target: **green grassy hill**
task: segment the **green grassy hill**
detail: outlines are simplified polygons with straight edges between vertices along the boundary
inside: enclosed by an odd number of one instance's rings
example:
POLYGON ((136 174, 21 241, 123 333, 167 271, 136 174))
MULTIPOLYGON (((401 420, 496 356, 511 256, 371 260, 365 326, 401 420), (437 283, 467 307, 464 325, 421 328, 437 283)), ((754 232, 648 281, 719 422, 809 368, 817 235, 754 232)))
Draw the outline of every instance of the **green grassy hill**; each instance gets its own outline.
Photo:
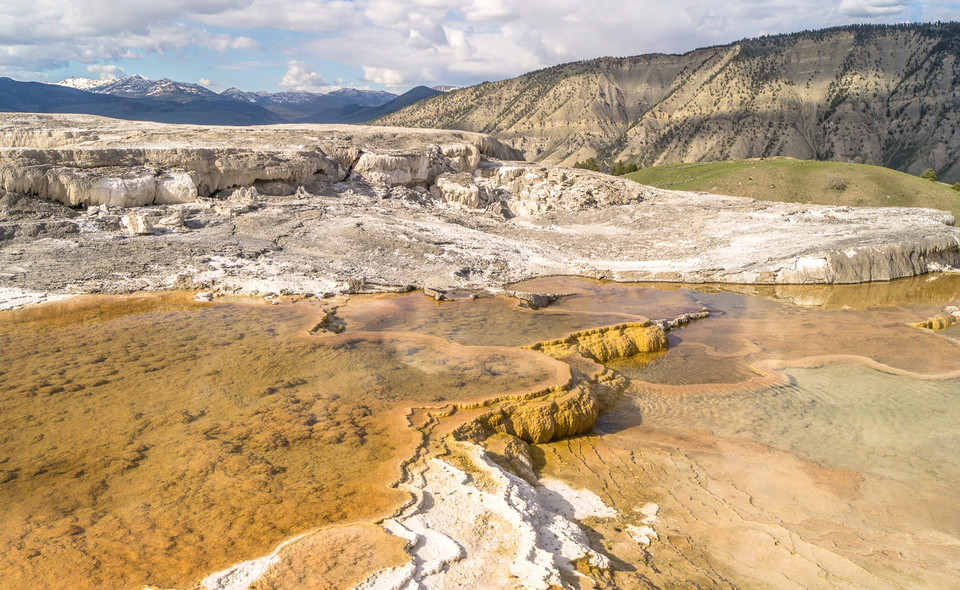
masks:
POLYGON ((943 183, 931 181, 891 169, 869 165, 834 162, 797 160, 789 158, 769 158, 715 162, 669 164, 644 169, 625 176, 640 183, 666 189, 706 192, 772 201, 817 204, 879 207, 922 207, 950 211, 960 221, 960 193, 943 183))

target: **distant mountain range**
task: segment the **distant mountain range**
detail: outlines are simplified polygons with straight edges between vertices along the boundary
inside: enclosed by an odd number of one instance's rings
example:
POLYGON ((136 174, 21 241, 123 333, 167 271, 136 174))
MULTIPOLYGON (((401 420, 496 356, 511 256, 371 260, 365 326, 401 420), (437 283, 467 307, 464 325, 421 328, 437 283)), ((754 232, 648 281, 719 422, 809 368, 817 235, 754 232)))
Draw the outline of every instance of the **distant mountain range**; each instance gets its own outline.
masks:
POLYGON ((443 91, 422 86, 418 86, 404 94, 396 97, 384 104, 378 105, 363 106, 356 104, 347 105, 337 108, 324 110, 297 120, 298 123, 357 123, 370 121, 388 115, 422 100, 443 94, 443 91))
POLYGON ((916 174, 933 167, 942 181, 960 181, 960 22, 883 26, 852 26, 743 40, 729 45, 700 49, 681 55, 655 54, 624 58, 603 58, 552 67, 507 80, 477 85, 427 100, 383 118, 378 124, 419 127, 449 128, 490 133, 524 152, 527 159, 568 165, 594 157, 607 164, 622 159, 644 166, 674 162, 714 161, 771 156, 877 164, 916 174))
MULTIPOLYGON (((352 106, 366 107, 383 105, 397 98, 395 94, 382 91, 375 91, 346 88, 323 94, 301 91, 291 91, 275 93, 263 92, 244 92, 233 87, 221 93, 221 96, 258 105, 274 113, 291 122, 329 110, 352 106)), ((336 121, 324 120, 324 123, 336 121)))
POLYGON ((98 115, 122 119, 175 123, 225 125, 252 125, 281 123, 285 122, 282 118, 259 106, 221 98, 198 97, 188 101, 154 97, 133 98, 96 93, 58 85, 34 82, 22 82, 0 77, 0 111, 12 112, 73 113, 98 115))
POLYGON ((233 88, 217 93, 200 85, 167 79, 151 80, 137 74, 113 80, 94 80, 83 78, 70 78, 57 84, 47 84, 15 81, 8 78, 0 78, 0 111, 94 114, 124 119, 177 123, 239 125, 290 123, 359 123, 394 112, 423 98, 438 95, 442 91, 418 87, 400 96, 388 92, 345 88, 325 94, 298 91, 273 93, 265 92, 246 92, 233 88))
POLYGON ((60 86, 69 87, 94 93, 129 98, 151 98, 186 103, 197 99, 216 100, 223 99, 221 95, 197 84, 178 82, 166 78, 156 81, 145 78, 139 75, 132 75, 117 79, 104 81, 79 78, 70 78, 59 83, 60 86))

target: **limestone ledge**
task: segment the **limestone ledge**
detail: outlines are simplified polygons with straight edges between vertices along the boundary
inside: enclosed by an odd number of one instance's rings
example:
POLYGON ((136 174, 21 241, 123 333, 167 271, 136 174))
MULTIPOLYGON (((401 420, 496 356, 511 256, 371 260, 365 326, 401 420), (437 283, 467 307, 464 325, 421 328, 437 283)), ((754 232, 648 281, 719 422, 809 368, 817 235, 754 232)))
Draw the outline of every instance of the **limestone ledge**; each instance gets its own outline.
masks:
POLYGON ((952 269, 960 265, 960 239, 956 236, 924 237, 909 243, 895 242, 863 247, 846 248, 841 251, 827 252, 798 257, 792 268, 784 268, 775 273, 771 280, 762 280, 754 282, 787 284, 824 283, 849 283, 869 281, 885 281, 899 278, 952 269))

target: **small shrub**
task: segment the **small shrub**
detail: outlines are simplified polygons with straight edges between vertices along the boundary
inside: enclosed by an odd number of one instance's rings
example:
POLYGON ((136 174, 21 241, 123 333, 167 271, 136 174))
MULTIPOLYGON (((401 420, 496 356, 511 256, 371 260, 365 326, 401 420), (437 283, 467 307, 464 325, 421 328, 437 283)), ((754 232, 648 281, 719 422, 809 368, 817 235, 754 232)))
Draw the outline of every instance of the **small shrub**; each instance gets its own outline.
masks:
POLYGON ((932 181, 937 181, 937 175, 935 170, 931 168, 926 168, 921 174, 921 178, 926 179, 932 181))
POLYGON ((829 181, 828 185, 831 190, 840 191, 846 190, 847 186, 845 182, 841 177, 837 176, 833 176, 829 181))
POLYGON ((960 181, 959 181, 955 183, 950 187, 955 191, 960 192, 960 181))

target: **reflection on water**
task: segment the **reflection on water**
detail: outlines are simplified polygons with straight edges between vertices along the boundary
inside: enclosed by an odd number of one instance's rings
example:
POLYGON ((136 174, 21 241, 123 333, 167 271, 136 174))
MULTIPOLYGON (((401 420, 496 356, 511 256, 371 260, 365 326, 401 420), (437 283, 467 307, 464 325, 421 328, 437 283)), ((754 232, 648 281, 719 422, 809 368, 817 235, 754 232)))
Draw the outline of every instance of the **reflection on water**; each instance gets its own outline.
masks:
POLYGON ((547 309, 534 311, 520 305, 517 300, 503 297, 475 299, 462 298, 441 302, 418 294, 380 297, 357 307, 349 307, 339 312, 352 330, 384 332, 414 332, 433 335, 457 343, 472 346, 523 346, 550 339, 558 338, 575 331, 631 321, 645 320, 647 316, 639 315, 640 308, 620 312, 612 310, 603 312, 581 309, 576 306, 555 305, 547 309))
POLYGON ((630 379, 641 379, 647 382, 675 385, 684 385, 714 383, 739 383, 757 376, 756 373, 724 356, 712 354, 712 350, 701 345, 688 343, 675 335, 669 338, 670 349, 657 353, 639 354, 631 357, 610 362, 607 366, 619 372, 630 379))
MULTIPOLYGON (((623 512, 653 501, 663 506, 662 541, 645 551, 613 528, 594 527, 592 539, 620 564, 623 585, 759 586, 816 588, 823 580, 872 587, 931 585, 959 575, 960 383, 956 378, 920 379, 960 371, 960 336, 955 327, 937 334, 911 327, 960 297, 960 276, 861 287, 750 287, 621 285, 561 277, 525 283, 523 290, 568 294, 546 310, 530 310, 504 297, 436 302, 418 293, 270 306, 249 303, 197 304, 186 295, 92 298, 0 314, 0 587, 100 588, 186 585, 233 563, 267 553, 284 538, 327 524, 370 520, 394 510, 407 497, 388 487, 420 440, 410 407, 534 390, 566 381, 566 365, 520 346, 589 328, 710 309, 712 316, 671 334, 669 351, 610 363, 631 381, 626 400, 599 420, 595 435, 540 446, 543 472, 595 490, 623 512), (308 333, 325 309, 334 307, 348 329, 342 334, 308 333)), ((338 547, 336 539, 373 539, 378 535, 364 528, 342 528, 311 541, 310 546, 338 547)), ((388 560, 367 549, 350 575, 359 578, 388 560)), ((324 588, 316 557, 313 571, 297 561, 297 580, 324 588)))

